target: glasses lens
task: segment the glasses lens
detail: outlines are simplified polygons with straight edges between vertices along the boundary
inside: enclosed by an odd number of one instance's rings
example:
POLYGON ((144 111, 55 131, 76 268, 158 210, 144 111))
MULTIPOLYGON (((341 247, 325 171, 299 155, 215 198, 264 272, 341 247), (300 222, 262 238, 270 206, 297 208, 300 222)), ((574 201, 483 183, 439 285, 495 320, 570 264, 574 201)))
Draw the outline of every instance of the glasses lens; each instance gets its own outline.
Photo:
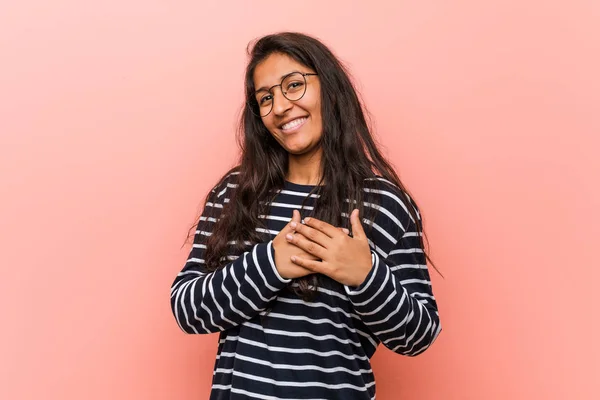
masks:
POLYGON ((291 101, 296 101, 303 97, 306 89, 306 84, 305 77, 300 73, 293 73, 285 78, 282 83, 282 91, 286 98, 291 101))
POLYGON ((252 106, 251 108, 254 114, 263 117, 269 114, 271 110, 273 102, 273 98, 272 94, 265 90, 257 92, 255 96, 255 100, 251 102, 252 106))
MULTIPOLYGON (((281 89, 283 94, 288 100, 293 101, 299 100, 305 94, 306 88, 306 81, 304 75, 298 72, 295 72, 284 78, 281 84, 281 89)), ((272 109, 274 98, 273 94, 266 90, 261 90, 255 94, 255 101, 251 106, 253 113, 264 117, 270 113, 272 109)))

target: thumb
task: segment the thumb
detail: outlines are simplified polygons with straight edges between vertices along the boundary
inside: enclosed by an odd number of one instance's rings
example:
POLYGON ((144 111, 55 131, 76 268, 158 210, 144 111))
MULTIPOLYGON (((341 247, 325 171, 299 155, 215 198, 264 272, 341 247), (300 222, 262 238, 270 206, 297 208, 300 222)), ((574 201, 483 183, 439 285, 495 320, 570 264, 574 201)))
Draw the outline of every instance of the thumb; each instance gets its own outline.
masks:
POLYGON ((302 223, 301 222, 301 218, 300 213, 298 210, 294 209, 292 214, 292 218, 290 222, 290 224, 288 224, 288 228, 291 230, 292 230, 291 225, 290 227, 291 222, 295 222, 298 224, 302 223))
POLYGON ((297 223, 301 223, 301 219, 300 212, 296 209, 293 210, 292 221, 293 221, 297 223))
POLYGON ((351 214, 350 222, 351 222, 353 238, 360 239, 364 239, 366 236, 359 217, 359 211, 358 209, 354 209, 351 214))

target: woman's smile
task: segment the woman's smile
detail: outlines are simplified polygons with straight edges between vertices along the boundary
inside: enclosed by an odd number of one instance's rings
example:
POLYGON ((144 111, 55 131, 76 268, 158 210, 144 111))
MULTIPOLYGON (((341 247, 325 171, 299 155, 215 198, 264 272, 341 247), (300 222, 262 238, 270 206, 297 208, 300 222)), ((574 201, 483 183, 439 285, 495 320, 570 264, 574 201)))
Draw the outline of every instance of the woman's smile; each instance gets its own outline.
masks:
POLYGON ((296 132, 300 130, 301 127, 307 122, 308 118, 306 117, 300 117, 302 118, 297 118, 285 124, 281 127, 281 131, 285 134, 291 134, 296 132))

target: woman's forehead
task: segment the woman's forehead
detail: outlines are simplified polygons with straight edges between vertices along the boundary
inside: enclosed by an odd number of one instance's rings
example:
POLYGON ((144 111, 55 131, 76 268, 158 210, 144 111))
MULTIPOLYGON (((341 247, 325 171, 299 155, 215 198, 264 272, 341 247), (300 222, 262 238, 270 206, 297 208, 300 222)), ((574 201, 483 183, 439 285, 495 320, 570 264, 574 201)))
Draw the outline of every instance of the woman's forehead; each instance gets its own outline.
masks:
POLYGON ((297 71, 305 72, 308 68, 287 55, 278 53, 274 53, 269 56, 263 61, 256 66, 253 78, 256 90, 263 87, 269 88, 271 86, 279 84, 284 76, 292 72, 297 71))

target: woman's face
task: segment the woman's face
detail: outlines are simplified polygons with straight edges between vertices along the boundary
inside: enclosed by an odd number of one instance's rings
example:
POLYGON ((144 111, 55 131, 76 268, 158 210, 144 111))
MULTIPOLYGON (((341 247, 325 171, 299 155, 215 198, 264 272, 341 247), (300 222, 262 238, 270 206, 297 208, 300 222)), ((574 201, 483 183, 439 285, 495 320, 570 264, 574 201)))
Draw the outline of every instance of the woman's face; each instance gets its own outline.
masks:
POLYGON ((259 102, 267 95, 272 103, 272 111, 266 116, 261 118, 265 126, 271 134, 290 154, 297 155, 305 154, 317 148, 322 134, 322 126, 320 92, 320 83, 317 75, 306 76, 306 91, 300 100, 291 101, 283 95, 279 86, 272 89, 271 93, 265 92, 273 86, 281 84, 282 78, 292 72, 313 73, 316 72, 284 54, 274 53, 256 66, 254 73, 254 83, 257 93, 257 98, 259 102))

